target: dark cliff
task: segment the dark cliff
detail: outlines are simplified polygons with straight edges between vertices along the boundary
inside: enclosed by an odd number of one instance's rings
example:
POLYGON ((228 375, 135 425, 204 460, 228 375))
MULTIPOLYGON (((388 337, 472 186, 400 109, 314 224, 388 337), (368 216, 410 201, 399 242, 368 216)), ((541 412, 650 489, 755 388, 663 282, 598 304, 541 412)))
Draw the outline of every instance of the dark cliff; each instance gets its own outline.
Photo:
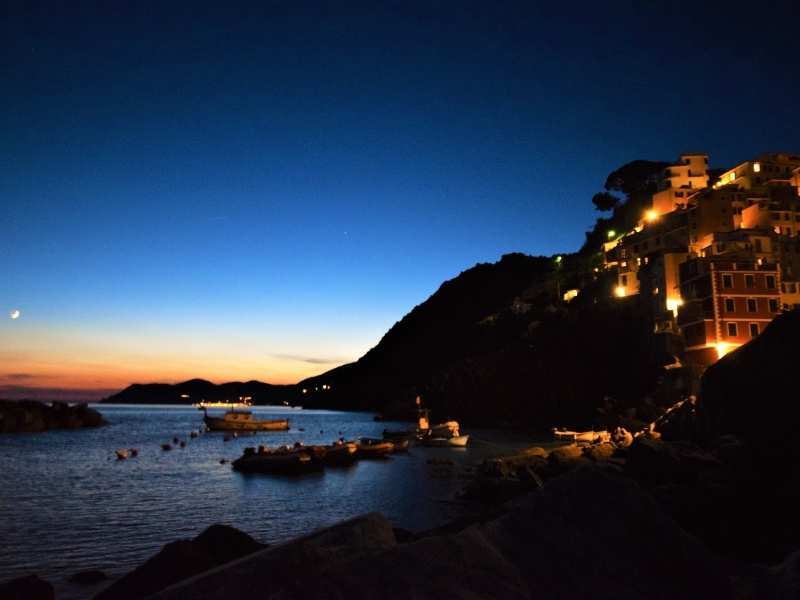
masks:
POLYGON ((578 298, 565 305, 557 296, 586 270, 579 256, 567 256, 560 263, 550 258, 511 254, 492 264, 479 264, 442 285, 438 291, 394 325, 377 345, 357 361, 299 383, 298 388, 307 390, 302 399, 303 406, 374 410, 396 415, 412 410, 414 395, 421 394, 427 407, 433 408, 437 420, 451 417, 484 424, 511 424, 544 429, 555 423, 590 425, 606 394, 623 403, 637 401, 655 386, 661 366, 670 360, 654 351, 648 327, 635 302, 610 301, 610 284, 602 280, 581 282, 586 286, 578 298))

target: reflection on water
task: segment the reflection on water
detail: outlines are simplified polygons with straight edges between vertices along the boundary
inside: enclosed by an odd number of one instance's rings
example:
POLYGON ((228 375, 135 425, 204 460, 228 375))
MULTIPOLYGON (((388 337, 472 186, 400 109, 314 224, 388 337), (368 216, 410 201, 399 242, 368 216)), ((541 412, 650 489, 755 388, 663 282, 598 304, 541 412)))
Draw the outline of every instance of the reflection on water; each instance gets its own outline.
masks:
POLYGON ((267 543, 285 540, 346 518, 371 511, 382 511, 398 526, 417 531, 433 527, 457 515, 459 506, 451 501, 463 482, 457 478, 458 468, 446 470, 427 463, 431 457, 448 457, 461 465, 473 463, 496 450, 488 443, 465 449, 414 448, 387 461, 362 461, 351 466, 293 478, 237 474, 219 459, 236 459, 245 446, 263 444, 328 443, 340 437, 380 436, 383 428, 400 429, 404 424, 373 422, 371 414, 297 410, 263 407, 253 409, 259 418, 289 417, 291 428, 288 432, 266 432, 225 442, 220 432, 189 439, 189 432, 200 428, 202 413, 190 407, 100 406, 111 426, 95 429, 0 436, 0 580, 35 572, 55 583, 82 569, 97 568, 117 576, 142 562, 163 545, 178 538, 193 536, 212 523, 228 523, 267 543), (117 462, 113 454, 116 449, 138 447, 139 457, 117 462), (187 441, 187 448, 163 452, 159 446, 175 436, 187 441))

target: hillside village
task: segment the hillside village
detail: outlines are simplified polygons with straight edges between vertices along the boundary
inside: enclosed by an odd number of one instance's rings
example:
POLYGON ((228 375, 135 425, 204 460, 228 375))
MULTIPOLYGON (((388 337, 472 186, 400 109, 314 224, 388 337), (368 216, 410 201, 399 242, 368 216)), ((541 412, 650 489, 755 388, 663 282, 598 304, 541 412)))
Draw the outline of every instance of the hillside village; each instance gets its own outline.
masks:
MULTIPOLYGON (((668 348, 681 347, 685 366, 699 371, 756 336, 781 312, 800 306, 800 156, 783 153, 763 154, 716 175, 708 169, 709 155, 686 153, 651 177, 649 197, 638 205, 643 208, 637 224, 628 231, 607 230, 600 251, 603 260, 594 269, 616 278, 611 293, 622 301, 635 297, 651 322, 654 335, 668 348)), ((577 288, 565 292, 563 298, 567 302, 581 292, 577 288)))

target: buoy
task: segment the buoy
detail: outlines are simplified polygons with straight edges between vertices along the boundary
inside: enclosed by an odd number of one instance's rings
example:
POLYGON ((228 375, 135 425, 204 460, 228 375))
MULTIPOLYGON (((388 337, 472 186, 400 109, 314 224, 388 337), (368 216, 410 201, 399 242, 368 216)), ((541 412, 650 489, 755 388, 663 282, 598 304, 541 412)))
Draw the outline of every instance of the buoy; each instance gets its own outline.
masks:
POLYGON ((130 456, 135 457, 137 457, 139 452, 137 448, 131 448, 130 451, 130 456))
POLYGON ((179 443, 179 439, 177 436, 173 438, 173 442, 174 444, 178 444, 179 443))
POLYGON ((181 441, 179 445, 180 445, 180 448, 185 448, 186 444, 186 442, 185 441, 181 441))

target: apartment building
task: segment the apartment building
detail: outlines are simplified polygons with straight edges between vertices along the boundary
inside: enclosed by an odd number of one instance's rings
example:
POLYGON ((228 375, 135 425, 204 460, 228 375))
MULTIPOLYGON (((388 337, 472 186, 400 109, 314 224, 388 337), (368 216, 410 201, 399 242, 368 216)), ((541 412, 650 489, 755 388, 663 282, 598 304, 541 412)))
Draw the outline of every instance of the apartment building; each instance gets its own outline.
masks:
POLYGON ((679 266, 680 291, 682 304, 678 309, 677 322, 685 338, 687 363, 706 366, 759 334, 781 309, 780 280, 780 270, 777 263, 760 260, 746 254, 736 255, 726 255, 691 258, 679 266))

